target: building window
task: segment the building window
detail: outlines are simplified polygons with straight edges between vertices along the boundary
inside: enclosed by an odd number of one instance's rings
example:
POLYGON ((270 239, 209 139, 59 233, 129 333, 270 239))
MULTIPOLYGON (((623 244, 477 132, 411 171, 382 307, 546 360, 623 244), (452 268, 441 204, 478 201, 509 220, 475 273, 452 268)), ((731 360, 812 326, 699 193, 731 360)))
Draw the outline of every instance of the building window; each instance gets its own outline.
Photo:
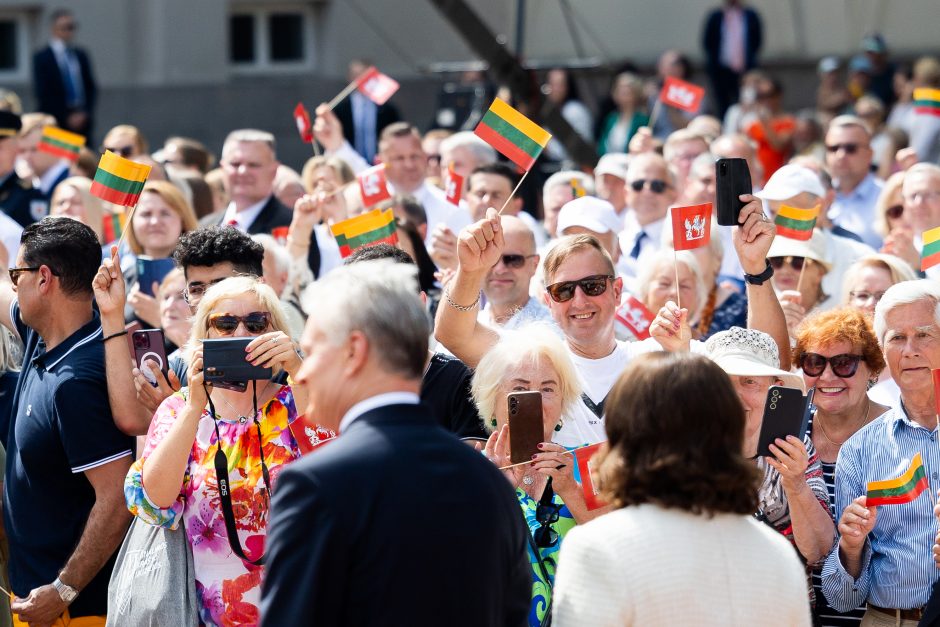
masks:
POLYGON ((0 11, 0 83, 7 82, 25 82, 29 80, 29 45, 27 40, 28 22, 26 15, 15 12, 0 11))
POLYGON ((230 37, 229 58, 234 68, 241 70, 308 70, 312 67, 313 33, 313 22, 310 10, 302 7, 268 7, 252 8, 237 5, 230 17, 229 33, 230 37))

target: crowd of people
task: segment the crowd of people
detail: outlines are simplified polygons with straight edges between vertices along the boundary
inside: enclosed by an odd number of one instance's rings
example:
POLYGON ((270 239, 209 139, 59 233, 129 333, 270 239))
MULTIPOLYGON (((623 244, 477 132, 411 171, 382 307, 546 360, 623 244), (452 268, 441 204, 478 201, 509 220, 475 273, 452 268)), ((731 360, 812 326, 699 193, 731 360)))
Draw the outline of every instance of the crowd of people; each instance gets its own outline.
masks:
POLYGON ((259 129, 232 129, 217 156, 195 138, 172 136, 155 152, 138 128, 124 123, 105 132, 100 148, 153 167, 134 210, 104 201, 91 191, 99 154, 87 149, 74 163, 41 150, 43 128, 57 126, 92 134, 93 81, 74 91, 88 58, 69 60, 72 14, 56 12, 46 73, 65 76, 65 94, 83 106, 52 110, 49 79, 35 112, 17 111, 15 97, 0 100, 0 262, 10 267, 0 282, 0 437, 4 453, 2 586, 11 592, 0 625, 513 625, 915 625, 940 620, 940 543, 933 498, 877 507, 866 503, 868 483, 896 479, 920 459, 927 493, 940 495, 940 452, 933 368, 940 366, 940 265, 921 270, 925 231, 940 226, 940 117, 911 103, 914 88, 940 89, 940 59, 921 57, 908 68, 888 61, 884 40, 868 36, 845 81, 837 58, 822 59, 816 108, 793 115, 782 108, 783 83, 755 66, 761 26, 756 14, 731 2, 707 20, 705 36, 716 116, 653 111, 659 82, 669 76, 689 79, 689 62, 677 50, 663 53, 656 78, 617 72, 606 108, 593 114, 564 70, 547 71, 543 92, 601 156, 590 174, 572 167, 563 145, 549 143, 541 188, 515 195, 522 174, 472 131, 424 130, 358 94, 349 105, 316 107, 312 133, 324 152, 293 168, 279 161, 274 135, 259 129), (737 226, 711 226, 708 246, 676 252, 670 208, 716 202, 715 159, 737 157, 748 162, 754 193, 741 195, 737 226), (374 163, 383 163, 398 242, 362 246, 344 257, 330 226, 368 211, 355 178, 374 163), (806 429, 760 447, 767 399, 783 387, 814 394, 806 429), (540 419, 531 456, 518 461, 512 442, 518 393, 536 392, 540 419), (208 347, 243 338, 236 359, 258 369, 239 387, 206 364, 208 347), (819 211, 812 236, 803 241, 776 232, 777 215, 795 209, 819 211), (157 329, 155 353, 136 351, 139 329, 157 329), (464 177, 459 201, 442 189, 448 169, 464 177), (720 42, 735 23, 741 49, 720 42), (600 444, 589 466, 582 463, 585 447, 600 444))

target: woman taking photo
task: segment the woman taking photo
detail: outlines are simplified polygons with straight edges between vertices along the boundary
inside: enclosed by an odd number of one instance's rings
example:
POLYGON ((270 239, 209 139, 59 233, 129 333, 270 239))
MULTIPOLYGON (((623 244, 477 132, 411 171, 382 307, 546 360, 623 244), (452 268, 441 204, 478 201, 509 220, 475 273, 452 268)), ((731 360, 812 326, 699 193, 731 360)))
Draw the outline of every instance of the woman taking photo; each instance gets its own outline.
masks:
POLYGON ((125 482, 125 495, 130 512, 147 523, 177 530, 182 521, 193 552, 196 588, 200 603, 200 620, 204 625, 256 624, 259 620, 258 610, 262 569, 256 564, 263 554, 270 495, 281 468, 301 455, 290 427, 307 401, 304 391, 266 379, 250 382, 251 391, 240 392, 204 384, 202 339, 254 336, 247 348, 246 361, 294 376, 302 363, 287 333, 278 299, 271 288, 250 277, 234 277, 210 287, 202 299, 193 320, 193 328, 186 349, 189 354, 188 386, 161 403, 151 424, 142 456, 132 467, 125 482), (220 495, 216 455, 224 452, 229 483, 229 500, 220 495), (238 532, 234 537, 227 532, 227 515, 238 532))
POLYGON ((802 569, 787 541, 751 517, 757 506, 758 472, 740 453, 744 443, 745 415, 727 375, 715 364, 698 354, 661 352, 641 355, 631 362, 612 389, 606 403, 607 446, 593 464, 604 498, 618 510, 570 531, 560 556, 553 624, 557 627, 675 625, 717 626, 766 624, 794 626, 811 625, 802 569))

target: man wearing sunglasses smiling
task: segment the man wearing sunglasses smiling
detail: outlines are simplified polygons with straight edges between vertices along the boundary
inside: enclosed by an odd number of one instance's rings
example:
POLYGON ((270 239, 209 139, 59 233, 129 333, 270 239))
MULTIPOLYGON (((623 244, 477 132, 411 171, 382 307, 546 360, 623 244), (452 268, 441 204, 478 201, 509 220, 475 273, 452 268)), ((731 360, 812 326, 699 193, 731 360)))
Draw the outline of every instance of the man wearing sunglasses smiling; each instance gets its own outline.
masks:
POLYGON ((677 195, 674 179, 664 158, 654 153, 643 153, 632 158, 628 166, 625 186, 627 205, 632 211, 626 212, 625 226, 620 235, 621 256, 618 270, 621 275, 632 280, 638 275, 638 269, 644 265, 661 246, 661 234, 667 215, 669 206, 675 202, 677 195))
POLYGON ((837 117, 831 122, 825 138, 826 152, 826 164, 833 177, 833 185, 837 193, 828 215, 833 223, 861 237, 863 241, 877 250, 881 248, 882 238, 875 230, 875 206, 883 184, 871 171, 871 165, 873 153, 870 146, 871 133, 864 121, 855 116, 846 115, 837 117))

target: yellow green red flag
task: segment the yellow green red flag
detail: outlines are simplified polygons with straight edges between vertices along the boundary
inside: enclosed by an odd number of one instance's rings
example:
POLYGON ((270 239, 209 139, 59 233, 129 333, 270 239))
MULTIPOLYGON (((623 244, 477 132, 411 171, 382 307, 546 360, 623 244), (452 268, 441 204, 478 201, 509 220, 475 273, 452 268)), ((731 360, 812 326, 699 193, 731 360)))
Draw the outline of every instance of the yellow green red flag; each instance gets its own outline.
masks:
POLYGON ((86 144, 86 139, 84 136, 52 126, 45 126, 39 143, 37 149, 52 155, 72 161, 77 161, 81 148, 86 144))
POLYGON ((124 158, 110 151, 106 151, 99 163, 91 188, 91 193, 106 201, 125 206, 132 206, 136 205, 152 166, 134 162, 124 158))
POLYGON ((340 249, 342 258, 346 258, 359 248, 384 243, 394 245, 398 243, 397 233, 393 209, 380 210, 374 209, 367 213, 333 224, 331 230, 340 249))
POLYGON ((916 499, 928 486, 928 482, 920 453, 916 453, 912 459, 908 469, 900 476, 894 479, 870 482, 867 484, 866 497, 866 507, 907 503, 916 499))
POLYGON ((915 112, 937 116, 940 116, 940 89, 930 88, 918 88, 914 90, 914 99, 913 103, 915 112))
POLYGON ((936 264, 940 263, 940 227, 936 227, 923 232, 922 237, 923 248, 921 254, 921 271, 925 271, 936 264))
POLYGON ((529 171, 552 136, 547 131, 536 124, 501 99, 496 98, 489 109, 473 132, 525 171, 529 171))
POLYGON ((108 212, 103 217, 103 233, 105 242, 113 242, 120 239, 126 224, 126 212, 122 211, 108 212))
POLYGON ((777 213, 775 220, 778 235, 792 239, 806 241, 811 239, 820 209, 819 205, 810 209, 797 208, 786 205, 782 205, 777 213))

